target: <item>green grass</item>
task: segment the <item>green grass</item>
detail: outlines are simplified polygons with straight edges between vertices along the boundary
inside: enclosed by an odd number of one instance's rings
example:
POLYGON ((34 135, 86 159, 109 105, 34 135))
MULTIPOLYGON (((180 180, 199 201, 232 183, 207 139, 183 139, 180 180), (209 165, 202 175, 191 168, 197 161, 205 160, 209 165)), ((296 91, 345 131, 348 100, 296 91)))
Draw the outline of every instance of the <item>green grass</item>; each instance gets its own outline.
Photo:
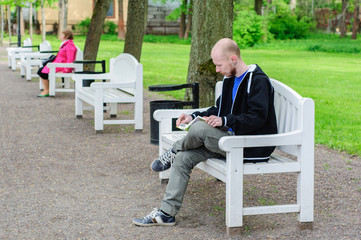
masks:
POLYGON ((257 44, 254 48, 267 49, 273 49, 271 50, 280 49, 288 49, 308 51, 318 52, 339 53, 361 53, 361 41, 360 37, 353 41, 349 35, 347 38, 341 39, 338 34, 313 33, 308 38, 304 39, 280 40, 275 40, 268 43, 257 44))
MULTIPOLYGON (((351 49, 361 48, 361 40, 340 39, 336 36, 315 34, 312 38, 301 40, 277 41, 242 50, 242 56, 247 64, 257 63, 271 77, 285 83, 304 97, 309 97, 315 100, 316 114, 315 137, 316 143, 325 145, 331 148, 344 151, 361 156, 361 107, 361 54, 351 49), (324 51, 310 51, 310 47, 318 45, 320 49, 327 49, 324 51), (338 49, 343 49, 341 53, 337 53, 338 49)), ((146 88, 150 85, 172 83, 185 83, 187 75, 190 47, 189 43, 158 43, 162 41, 173 41, 174 37, 167 37, 162 40, 159 36, 155 37, 151 36, 152 41, 157 43, 144 42, 141 59, 144 69, 144 87, 146 88)), ((103 36, 99 49, 98 59, 103 59, 108 61, 111 57, 115 57, 123 51, 124 42, 108 36, 103 36)), ((85 42, 85 36, 75 36, 75 42, 82 50, 85 42)), ((47 36, 47 40, 51 41, 53 48, 57 48, 61 42, 53 36, 47 36)), ((178 99, 183 99, 184 91, 168 92, 168 94, 178 99)), ((34 43, 40 43, 41 36, 34 36, 34 43)))

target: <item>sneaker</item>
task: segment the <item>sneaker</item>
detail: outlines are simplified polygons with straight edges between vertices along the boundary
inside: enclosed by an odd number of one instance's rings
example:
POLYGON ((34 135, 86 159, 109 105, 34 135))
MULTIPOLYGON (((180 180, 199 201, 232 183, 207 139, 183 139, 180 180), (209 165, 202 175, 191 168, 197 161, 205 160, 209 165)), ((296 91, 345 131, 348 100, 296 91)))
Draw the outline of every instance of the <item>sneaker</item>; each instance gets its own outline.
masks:
POLYGON ((176 154, 177 153, 174 153, 172 149, 169 149, 169 150, 152 162, 151 167, 152 170, 157 172, 164 171, 170 168, 174 158, 175 158, 176 154))
POLYGON ((168 216, 165 214, 160 210, 155 208, 153 211, 143 218, 142 219, 138 218, 133 219, 133 224, 134 224, 138 226, 173 226, 176 224, 175 219, 176 218, 172 216, 168 216))

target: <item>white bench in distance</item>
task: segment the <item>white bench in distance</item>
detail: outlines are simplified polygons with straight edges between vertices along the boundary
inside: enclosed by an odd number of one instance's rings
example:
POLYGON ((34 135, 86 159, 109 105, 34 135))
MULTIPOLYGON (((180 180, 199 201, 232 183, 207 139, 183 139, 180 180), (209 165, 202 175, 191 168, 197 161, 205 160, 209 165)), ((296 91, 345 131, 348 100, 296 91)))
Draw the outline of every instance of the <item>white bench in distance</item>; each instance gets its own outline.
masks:
MULTIPOLYGON (((239 232, 242 225, 244 215, 252 215, 297 212, 301 227, 312 227, 314 204, 314 103, 312 99, 302 97, 292 89, 277 80, 270 79, 274 88, 275 106, 278 130, 278 134, 230 136, 222 137, 219 142, 219 147, 226 152, 226 161, 218 159, 209 159, 198 164, 198 168, 219 179, 226 183, 226 220, 227 234, 232 235, 239 232), (289 173, 292 172, 297 173, 297 202, 283 205, 248 207, 243 207, 243 176, 253 174, 289 173), (274 154, 267 163, 243 163, 243 149, 249 147, 259 147, 261 146, 275 146, 280 151, 291 155, 295 160, 274 154)), ((182 112, 190 114, 196 109, 183 109, 181 110, 156 110, 153 115, 155 120, 159 121, 159 156, 171 148, 174 142, 184 136, 186 132, 172 132, 172 118, 178 118, 182 112)), ((170 169, 159 174, 162 181, 169 178, 170 169)), ((216 98, 220 95, 222 82, 217 82, 215 94, 216 98)))
MULTIPOLYGON (((50 97, 54 97, 56 92, 74 92, 74 88, 70 85, 72 85, 70 81, 71 78, 74 72, 83 70, 83 64, 79 63, 78 64, 72 63, 56 63, 52 62, 47 64, 47 66, 49 69, 49 95, 50 97), (73 71, 69 73, 57 72, 56 73, 56 68, 73 68, 73 71), (56 79, 58 78, 64 78, 64 85, 60 87, 56 87, 56 79)), ((76 52, 76 56, 75 61, 82 61, 83 59, 83 53, 80 49, 80 48, 76 46, 77 51, 76 52)), ((40 87, 40 89, 44 89, 41 81, 39 77, 40 87)))
POLYGON ((42 66, 42 62, 50 57, 53 54, 50 52, 52 49, 51 44, 47 41, 42 42, 39 47, 40 52, 25 52, 20 54, 20 62, 17 63, 20 65, 20 73, 21 77, 26 77, 26 80, 30 81, 32 77, 37 77, 38 75, 37 74, 32 72, 33 69, 38 70, 38 68, 42 66))
POLYGON ((11 71, 15 71, 17 66, 16 60, 19 59, 20 59, 20 53, 25 52, 32 52, 32 42, 30 38, 26 39, 25 39, 23 43, 23 47, 9 47, 6 49, 8 54, 8 66, 13 70, 11 71))
POLYGON ((75 114, 77 118, 81 118, 83 114, 83 102, 86 102, 94 107, 95 127, 95 131, 102 131, 104 127, 104 124, 135 124, 135 131, 142 131, 143 127, 143 66, 130 54, 123 53, 115 58, 110 59, 110 69, 109 73, 99 74, 75 74, 71 77, 76 81, 75 94, 75 114), (104 120, 103 107, 103 103, 109 103, 110 107, 110 115, 113 116, 117 114, 117 103, 134 103, 134 118, 129 120, 104 120), (109 80, 106 82, 95 82, 91 83, 90 87, 83 87, 83 81, 88 79, 103 80, 109 80))

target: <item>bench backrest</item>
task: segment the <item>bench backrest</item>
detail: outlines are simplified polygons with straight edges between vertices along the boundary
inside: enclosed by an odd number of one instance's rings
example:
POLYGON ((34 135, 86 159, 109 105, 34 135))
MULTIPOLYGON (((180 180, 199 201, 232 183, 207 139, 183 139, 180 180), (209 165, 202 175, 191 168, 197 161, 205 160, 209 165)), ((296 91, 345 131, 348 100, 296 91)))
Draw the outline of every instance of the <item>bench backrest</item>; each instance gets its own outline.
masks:
POLYGON ((29 38, 25 39, 23 42, 23 46, 32 46, 32 40, 29 38))
MULTIPOLYGON (((305 109, 304 104, 306 100, 311 100, 302 97, 296 92, 292 89, 286 85, 274 79, 270 79, 273 87, 274 87, 274 100, 278 131, 278 133, 285 133, 294 131, 299 130, 304 131, 306 127, 305 128, 306 121, 304 121, 305 111, 313 111, 313 109, 305 109)), ((295 155, 298 154, 296 146, 281 146, 277 148, 289 154, 295 155)), ((222 81, 216 83, 215 92, 216 99, 220 96, 222 89, 222 81)), ((312 125, 313 118, 308 120, 312 125)), ((313 127, 309 125, 308 129, 313 129, 313 127)), ((314 106, 311 104, 308 108, 312 108, 314 106)))
POLYGON ((76 48, 77 49, 76 54, 75 61, 82 61, 83 59, 83 53, 77 45, 76 48))
POLYGON ((41 43, 39 47, 39 50, 42 51, 51 51, 52 49, 52 47, 50 43, 48 42, 50 41, 45 41, 41 43))
MULTIPOLYGON (((111 82, 135 82, 135 84, 140 77, 142 77, 142 66, 137 60, 134 56, 131 55, 126 53, 122 53, 115 58, 110 59, 110 66, 111 82)), ((135 87, 134 89, 130 89, 126 88, 128 89, 121 89, 133 94, 135 94, 135 87)))

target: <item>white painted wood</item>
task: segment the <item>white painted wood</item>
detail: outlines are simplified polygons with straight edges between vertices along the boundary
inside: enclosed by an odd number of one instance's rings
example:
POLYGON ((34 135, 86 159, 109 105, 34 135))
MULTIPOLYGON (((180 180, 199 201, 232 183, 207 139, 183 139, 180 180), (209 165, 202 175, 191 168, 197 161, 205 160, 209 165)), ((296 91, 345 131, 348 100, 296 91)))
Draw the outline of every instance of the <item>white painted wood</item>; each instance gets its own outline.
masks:
MULTIPOLYGON (((199 163, 196 167, 221 180, 226 183, 226 224, 228 229, 242 226, 242 216, 264 214, 298 212, 298 221, 303 222, 313 222, 314 194, 314 103, 312 99, 302 97, 292 89, 277 80, 270 79, 275 91, 275 106, 278 130, 279 134, 257 135, 231 136, 224 137, 220 139, 219 144, 220 148, 227 152, 227 156, 226 161, 221 159, 209 159, 203 162, 199 163), (251 207, 243 208, 243 175, 259 174, 288 173, 293 172, 297 173, 297 203, 271 206, 251 207), (276 146, 280 151, 291 155, 292 159, 274 153, 269 161, 265 163, 247 163, 243 164, 243 149, 246 147, 258 147, 261 146, 276 146)), ((159 121, 159 155, 163 154, 167 150, 172 147, 173 143, 184 136, 187 132, 172 132, 171 119, 179 117, 180 114, 184 112, 189 114, 195 111, 195 109, 179 110, 156 110, 153 115, 154 119, 159 121)), ((169 170, 158 174, 161 179, 169 178, 169 170)), ((216 98, 221 92, 221 82, 216 84, 216 98)))
POLYGON ((39 76, 35 73, 37 72, 32 72, 32 70, 38 70, 38 68, 42 66, 42 62, 47 59, 51 56, 51 53, 42 53, 42 51, 50 51, 53 49, 48 41, 44 41, 44 42, 40 44, 40 51, 38 52, 25 52, 20 54, 20 62, 18 62, 18 63, 20 67, 20 74, 22 77, 26 77, 26 80, 30 81, 32 77, 36 77, 39 76))
POLYGON ((110 60, 110 70, 108 73, 98 74, 76 74, 72 75, 72 78, 75 82, 75 113, 77 117, 81 117, 84 109, 83 102, 87 103, 94 107, 95 129, 97 131, 102 131, 105 124, 135 124, 135 130, 143 130, 143 69, 141 64, 130 54, 120 54, 120 55, 110 60), (117 104, 124 103, 134 103, 134 118, 129 120, 104 120, 103 111, 105 109, 103 105, 105 103, 110 104, 110 115, 117 115, 117 104), (83 87, 82 82, 87 79, 102 80, 109 80, 106 82, 94 82, 88 87, 83 87))
MULTIPOLYGON (((74 88, 71 87, 71 85, 70 80, 74 72, 83 70, 83 64, 65 63, 55 63, 51 62, 53 63, 48 63, 47 66, 50 70, 49 75, 49 95, 53 97, 54 97, 56 92, 74 92, 74 88), (74 68, 73 72, 67 73, 60 72, 56 72, 56 68, 74 68), (56 87, 56 79, 58 78, 64 78, 64 86, 58 87, 56 87)), ((83 53, 80 49, 80 48, 76 46, 76 48, 77 48, 75 61, 82 61, 83 59, 83 53)), ((40 89, 42 89, 42 84, 41 84, 40 85, 40 89)), ((40 77, 39 79, 40 84, 41 82, 40 77)))
POLYGON ((301 222, 313 222, 314 208, 314 142, 314 103, 312 99, 306 98, 303 102, 304 111, 302 112, 301 119, 304 130, 303 133, 302 143, 299 154, 300 152, 299 160, 302 164, 301 165, 301 170, 298 176, 297 183, 297 202, 300 206, 302 211, 299 212, 298 219, 301 222))
POLYGON ((243 215, 258 215, 267 214, 280 213, 284 213, 299 212, 300 210, 300 206, 296 204, 289 204, 287 205, 277 205, 269 206, 251 207, 247 207, 243 208, 243 215))
POLYGON ((237 227, 243 225, 243 148, 235 148, 228 152, 227 151, 226 171, 226 227, 237 227))
POLYGON ((20 54, 24 52, 32 52, 32 48, 23 48, 28 46, 32 46, 32 42, 30 38, 24 40, 23 45, 24 47, 11 47, 6 48, 8 55, 8 65, 14 72, 16 69, 17 65, 16 61, 20 59, 20 54))

